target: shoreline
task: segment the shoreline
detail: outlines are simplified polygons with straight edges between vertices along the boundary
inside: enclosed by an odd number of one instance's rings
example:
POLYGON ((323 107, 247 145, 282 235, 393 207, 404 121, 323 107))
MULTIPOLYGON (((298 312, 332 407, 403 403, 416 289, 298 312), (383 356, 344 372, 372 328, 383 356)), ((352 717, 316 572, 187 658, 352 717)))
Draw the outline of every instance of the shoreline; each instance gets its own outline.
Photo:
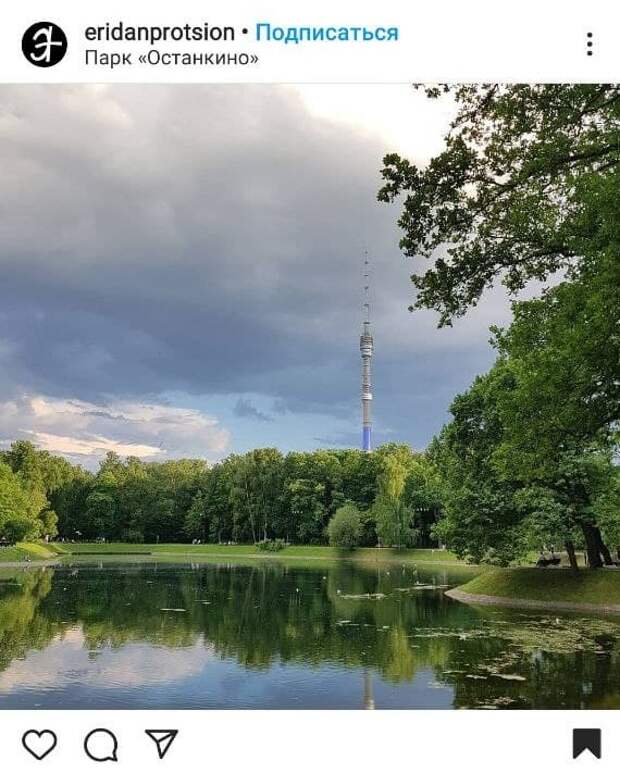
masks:
POLYGON ((57 558, 52 559, 37 559, 29 561, 22 560, 20 561, 16 561, 0 562, 0 569, 38 568, 52 567, 58 565, 61 561, 57 558))
MULTIPOLYGON (((188 552, 188 553, 157 551, 150 554, 151 558, 160 556, 181 556, 189 558, 243 558, 275 560, 285 560, 289 559, 298 560, 333 561, 349 561, 381 563, 391 563, 400 561, 415 564, 435 564, 443 566, 474 566, 452 561, 446 561, 427 559, 419 559, 403 556, 372 556, 362 555, 358 557, 354 555, 346 556, 317 556, 298 554, 288 554, 280 555, 276 553, 225 553, 215 554, 204 553, 200 554, 188 552)), ((84 553, 75 555, 85 556, 88 554, 84 553)), ((120 553, 116 555, 124 555, 120 553)))
POLYGON ((535 609, 553 611, 563 611, 588 612, 620 615, 620 605, 602 605, 584 602, 552 601, 506 597, 481 594, 472 594, 455 588, 444 592, 447 597, 467 604, 487 606, 499 606, 523 609, 535 609))
POLYGON ((155 551, 156 552, 140 554, 136 553, 67 553, 52 559, 34 559, 30 561, 16 561, 0 562, 0 569, 9 569, 29 567, 39 567, 60 566, 72 560, 83 562, 90 560, 94 563, 100 561, 112 561, 116 559, 135 559, 138 563, 142 560, 150 562, 156 561, 158 557, 167 558, 178 558, 181 563, 204 560, 212 561, 221 559, 283 561, 291 560, 296 561, 302 560, 317 561, 334 561, 366 563, 391 563, 400 562, 415 565, 433 565, 445 567, 470 567, 475 570, 475 565, 449 561, 390 556, 317 556, 298 554, 289 554, 283 555, 264 553, 207 553, 155 551))

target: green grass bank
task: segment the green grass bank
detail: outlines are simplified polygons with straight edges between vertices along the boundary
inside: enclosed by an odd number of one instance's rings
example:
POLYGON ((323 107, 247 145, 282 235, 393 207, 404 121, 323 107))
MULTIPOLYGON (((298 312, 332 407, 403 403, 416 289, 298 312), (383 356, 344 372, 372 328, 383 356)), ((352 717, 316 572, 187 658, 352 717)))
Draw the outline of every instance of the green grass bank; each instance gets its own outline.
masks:
POLYGON ((12 546, 4 547, 0 547, 0 564, 32 560, 31 561, 43 560, 47 561, 55 558, 59 555, 65 553, 62 547, 53 544, 31 543, 23 542, 12 546))
POLYGON ((360 548, 350 551, 324 546, 311 546, 293 545, 276 552, 261 551, 253 545, 227 545, 205 544, 200 545, 180 544, 76 543, 78 544, 63 543, 57 546, 64 552, 73 555, 104 555, 108 556, 121 555, 176 555, 180 557, 254 557, 264 559, 311 559, 377 561, 396 561, 416 563, 460 563, 454 554, 445 550, 419 549, 400 550, 380 548, 360 548))
POLYGON ((585 569, 576 573, 564 568, 552 569, 511 568, 507 569, 491 569, 483 572, 450 593, 452 597, 472 603, 512 602, 510 606, 519 606, 523 602, 529 602, 524 606, 535 606, 541 608, 570 608, 586 610, 591 607, 605 608, 611 611, 620 611, 620 570, 612 569, 602 569, 593 571, 585 569))

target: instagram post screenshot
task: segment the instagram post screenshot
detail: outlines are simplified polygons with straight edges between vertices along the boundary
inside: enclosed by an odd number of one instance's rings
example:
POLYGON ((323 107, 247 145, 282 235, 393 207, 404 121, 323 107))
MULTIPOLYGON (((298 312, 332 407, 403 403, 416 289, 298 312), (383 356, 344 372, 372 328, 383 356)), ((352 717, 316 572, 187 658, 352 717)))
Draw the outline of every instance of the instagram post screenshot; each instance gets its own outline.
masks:
POLYGON ((612 3, 532 2, 251 2, 29 0, 0 9, 0 736, 2 769, 20 773, 208 769, 264 773, 436 769, 492 771, 613 770, 620 759, 620 479, 620 11, 612 3))

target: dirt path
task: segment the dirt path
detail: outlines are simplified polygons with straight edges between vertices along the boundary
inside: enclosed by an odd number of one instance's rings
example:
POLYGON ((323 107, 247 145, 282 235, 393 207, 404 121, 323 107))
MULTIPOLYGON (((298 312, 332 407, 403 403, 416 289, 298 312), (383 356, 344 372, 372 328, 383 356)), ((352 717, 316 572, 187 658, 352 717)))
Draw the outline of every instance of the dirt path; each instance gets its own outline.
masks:
POLYGON ((457 589, 447 590, 445 595, 464 603, 472 604, 501 606, 515 608, 527 608, 554 611, 566 611, 603 613, 608 614, 620 614, 620 605, 602 605, 587 603, 525 599, 466 593, 457 589))

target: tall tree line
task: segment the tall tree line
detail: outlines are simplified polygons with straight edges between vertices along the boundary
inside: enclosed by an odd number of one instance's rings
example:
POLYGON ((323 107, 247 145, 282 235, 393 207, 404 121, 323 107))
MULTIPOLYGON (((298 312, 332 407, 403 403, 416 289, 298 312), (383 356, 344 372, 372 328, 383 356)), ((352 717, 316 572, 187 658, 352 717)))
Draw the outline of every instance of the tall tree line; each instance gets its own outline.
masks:
POLYGON ((387 444, 370 455, 356 450, 324 450, 283 454, 275 448, 256 449, 244 454, 233 454, 211 467, 201 460, 186 459, 147 463, 133 457, 123 459, 109 452, 95 474, 39 449, 27 441, 16 441, 7 452, 0 454, 0 535, 10 540, 42 537, 87 540, 142 542, 185 542, 189 541, 254 543, 266 540, 281 539, 291 543, 327 544, 327 526, 337 509, 350 502, 360 510, 362 522, 361 543, 366 545, 387 544, 432 544, 431 528, 441 509, 436 470, 425 454, 413 452, 407 445, 387 444), (389 504, 383 492, 394 474, 399 480, 394 498, 389 501, 407 524, 393 527, 385 509, 389 504))

